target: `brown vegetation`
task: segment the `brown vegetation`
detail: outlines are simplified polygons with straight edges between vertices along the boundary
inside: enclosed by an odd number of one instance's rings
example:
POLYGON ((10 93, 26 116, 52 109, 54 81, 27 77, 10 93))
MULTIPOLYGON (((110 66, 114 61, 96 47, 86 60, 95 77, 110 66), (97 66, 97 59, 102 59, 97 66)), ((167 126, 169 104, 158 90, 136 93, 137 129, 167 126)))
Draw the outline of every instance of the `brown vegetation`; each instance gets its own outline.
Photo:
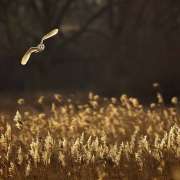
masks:
POLYGON ((157 94, 158 103, 151 103, 149 107, 145 107, 140 104, 137 99, 123 95, 119 98, 102 98, 90 92, 86 103, 80 103, 68 98, 65 98, 59 94, 54 94, 53 101, 50 102, 48 98, 41 95, 31 108, 26 105, 26 100, 20 98, 17 102, 18 109, 14 118, 7 114, 2 113, 0 117, 0 177, 4 179, 96 179, 157 179, 165 179, 172 178, 176 180, 180 177, 179 169, 180 167, 180 117, 178 114, 178 100, 176 97, 172 98, 172 105, 169 107, 165 107, 161 94, 157 94))

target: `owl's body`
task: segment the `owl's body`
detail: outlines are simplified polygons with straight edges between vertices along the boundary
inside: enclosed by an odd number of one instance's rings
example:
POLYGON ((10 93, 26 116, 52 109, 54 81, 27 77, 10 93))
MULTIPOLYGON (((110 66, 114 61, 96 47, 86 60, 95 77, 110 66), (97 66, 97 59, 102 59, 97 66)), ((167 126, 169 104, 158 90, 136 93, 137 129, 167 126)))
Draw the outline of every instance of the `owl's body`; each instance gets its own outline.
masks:
POLYGON ((40 40, 40 44, 39 44, 35 47, 30 47, 27 51, 22 58, 21 63, 22 65, 26 65, 32 53, 38 53, 44 51, 45 47, 45 44, 43 43, 44 41, 45 40, 57 34, 58 33, 58 29, 55 29, 49 32, 49 33, 42 37, 41 42, 40 40))

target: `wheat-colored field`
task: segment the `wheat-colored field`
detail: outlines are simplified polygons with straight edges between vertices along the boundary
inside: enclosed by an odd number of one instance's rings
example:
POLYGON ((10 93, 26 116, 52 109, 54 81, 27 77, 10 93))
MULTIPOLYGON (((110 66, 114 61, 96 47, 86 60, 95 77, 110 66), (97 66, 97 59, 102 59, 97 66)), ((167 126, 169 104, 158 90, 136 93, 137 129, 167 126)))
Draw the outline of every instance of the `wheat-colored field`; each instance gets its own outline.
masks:
POLYGON ((160 180, 169 179, 180 180, 180 116, 178 112, 179 101, 176 97, 172 97, 172 102, 170 106, 165 106, 161 94, 157 92, 157 102, 144 106, 139 103, 137 99, 123 95, 118 98, 104 98, 92 93, 89 93, 86 101, 80 102, 65 97, 59 94, 54 94, 51 99, 45 96, 40 96, 30 106, 25 99, 17 99, 16 112, 12 115, 5 112, 1 112, 0 117, 0 179, 33 179, 82 180, 140 180, 160 180))

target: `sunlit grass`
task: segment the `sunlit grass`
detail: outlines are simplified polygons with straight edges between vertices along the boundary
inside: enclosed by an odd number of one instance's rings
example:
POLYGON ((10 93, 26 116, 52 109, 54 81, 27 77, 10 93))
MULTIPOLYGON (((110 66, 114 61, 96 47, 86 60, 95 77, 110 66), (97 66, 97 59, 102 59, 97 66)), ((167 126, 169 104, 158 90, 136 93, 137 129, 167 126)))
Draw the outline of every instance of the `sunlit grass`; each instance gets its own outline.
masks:
POLYGON ((93 93, 89 93, 87 101, 82 103, 77 102, 69 98, 65 98, 59 94, 54 94, 50 100, 45 96, 39 96, 31 106, 26 104, 26 99, 17 99, 17 112, 12 116, 6 113, 1 112, 0 121, 0 177, 4 179, 100 179, 162 179, 173 178, 176 180, 180 179, 180 116, 178 113, 178 99, 173 96, 171 106, 166 107, 162 96, 159 92, 157 95, 157 101, 145 107, 139 103, 138 99, 123 95, 118 98, 103 98, 93 93))

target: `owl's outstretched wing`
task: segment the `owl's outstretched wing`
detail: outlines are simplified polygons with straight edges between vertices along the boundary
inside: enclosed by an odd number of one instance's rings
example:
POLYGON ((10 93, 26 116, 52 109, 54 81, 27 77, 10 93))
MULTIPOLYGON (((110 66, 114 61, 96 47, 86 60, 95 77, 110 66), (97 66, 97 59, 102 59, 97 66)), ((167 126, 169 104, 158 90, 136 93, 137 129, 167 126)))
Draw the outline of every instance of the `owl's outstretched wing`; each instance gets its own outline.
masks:
POLYGON ((38 48, 36 47, 32 47, 30 48, 29 48, 22 58, 21 63, 21 65, 26 65, 30 57, 33 52, 38 52, 38 48))
POLYGON ((60 29, 55 28, 57 29, 54 29, 42 37, 41 42, 42 44, 43 42, 43 41, 57 34, 59 30, 60 29))

